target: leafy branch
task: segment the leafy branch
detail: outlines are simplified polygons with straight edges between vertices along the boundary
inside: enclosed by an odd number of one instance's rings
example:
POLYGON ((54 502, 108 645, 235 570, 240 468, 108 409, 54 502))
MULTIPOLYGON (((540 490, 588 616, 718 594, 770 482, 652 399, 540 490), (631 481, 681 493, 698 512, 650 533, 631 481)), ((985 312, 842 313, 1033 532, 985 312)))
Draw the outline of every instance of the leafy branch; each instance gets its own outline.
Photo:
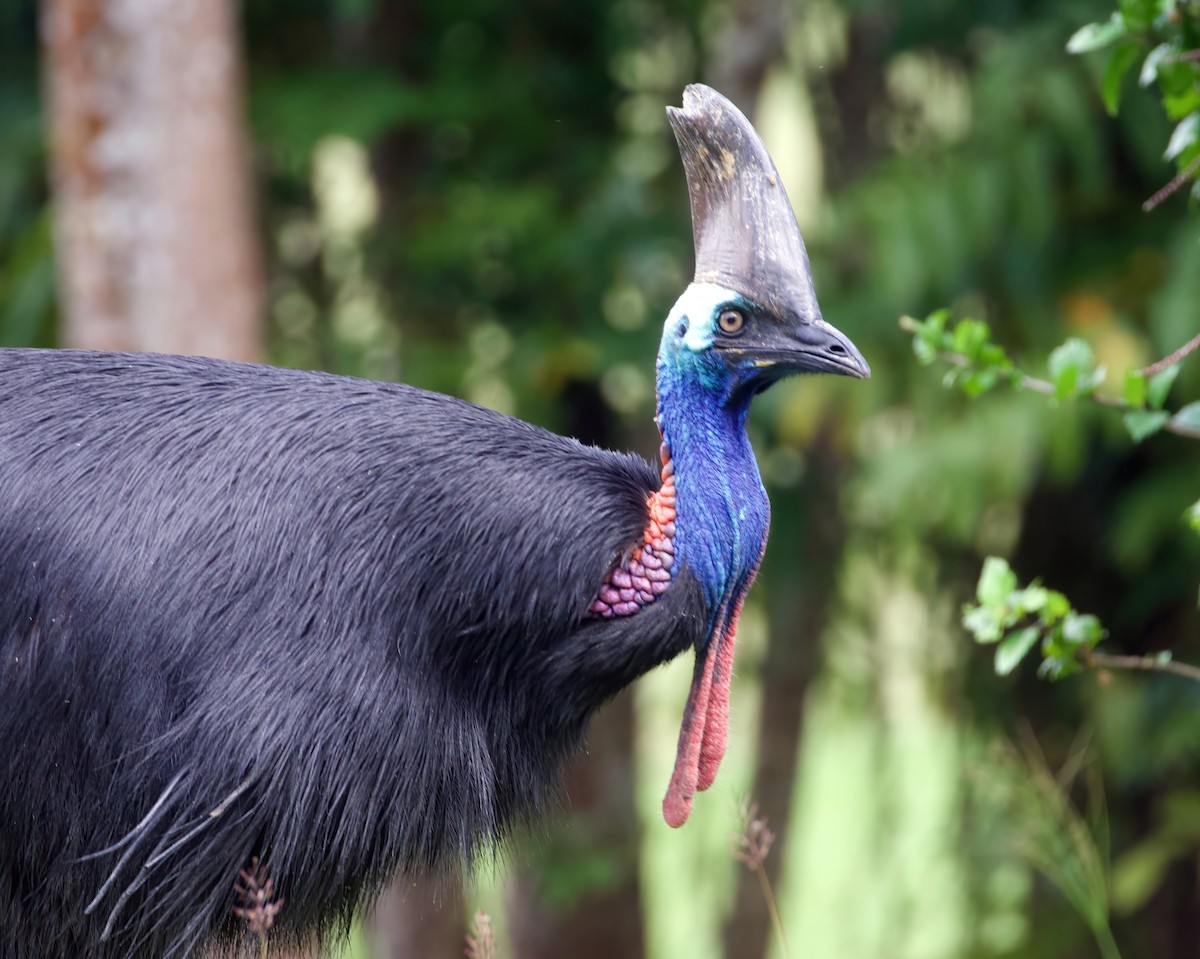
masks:
POLYGON ((1040 677, 1057 680, 1086 669, 1155 671, 1170 673, 1200 683, 1200 667, 1175 661, 1168 650, 1144 656, 1115 655, 1097 651, 1097 645, 1109 635, 1095 616, 1078 612, 1062 593, 1046 588, 1036 581, 1022 588, 1007 561, 990 556, 985 562, 976 590, 977 603, 964 605, 962 624, 982 644, 996 644, 995 670, 998 675, 1008 675, 1039 643, 1042 660, 1038 672, 1040 677))
MULTIPOLYGON (((1142 205, 1148 212, 1180 190, 1200 172, 1200 48, 1200 4, 1195 0, 1118 0, 1116 11, 1106 21, 1088 24, 1076 31, 1067 44, 1068 52, 1079 54, 1105 51, 1100 93, 1110 116, 1118 113, 1126 76, 1139 61, 1138 84, 1145 88, 1156 85, 1167 117, 1176 124, 1165 149, 1164 159, 1176 163, 1177 175, 1142 205)), ((1193 201, 1200 201, 1200 181, 1191 190, 1193 201)))
POLYGON ((1126 371, 1121 397, 1096 392, 1108 373, 1104 366, 1095 364, 1093 351, 1086 341, 1071 337, 1048 356, 1048 378, 1035 377, 1016 367, 1001 345, 994 343, 987 322, 964 318, 948 329, 949 311, 940 309, 922 321, 905 315, 900 321, 901 328, 913 335, 914 352, 921 363, 927 366, 940 359, 953 367, 944 381, 948 387, 956 386, 972 398, 1002 384, 1062 399, 1083 398, 1102 406, 1124 411, 1124 424, 1136 443, 1162 430, 1191 439, 1200 439, 1200 402, 1193 402, 1172 413, 1164 408, 1171 387, 1179 371, 1178 361, 1200 348, 1199 335, 1169 356, 1143 368, 1126 371))

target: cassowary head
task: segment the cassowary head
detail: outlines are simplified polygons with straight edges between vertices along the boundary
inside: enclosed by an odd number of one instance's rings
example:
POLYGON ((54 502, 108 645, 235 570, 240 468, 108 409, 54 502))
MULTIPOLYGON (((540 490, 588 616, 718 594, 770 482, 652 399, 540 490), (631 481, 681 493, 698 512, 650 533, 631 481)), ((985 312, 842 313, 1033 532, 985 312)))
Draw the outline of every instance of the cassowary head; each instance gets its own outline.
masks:
POLYGON ((787 374, 835 373, 864 379, 871 374, 867 362, 848 338, 822 319, 813 288, 806 251, 788 197, 764 145, 746 118, 724 96, 697 84, 685 89, 683 109, 667 108, 688 180, 696 256, 695 277, 667 317, 658 358, 658 421, 664 437, 664 453, 678 485, 678 555, 694 575, 705 596, 708 619, 696 647, 696 670, 682 724, 675 769, 663 806, 665 819, 676 827, 688 819, 694 793, 712 784, 725 749, 734 640, 739 610, 765 549, 769 507, 744 429, 751 398, 787 374))
POLYGON ((792 208, 773 162, 753 127, 734 105, 709 87, 694 84, 685 89, 683 109, 669 107, 667 113, 680 148, 690 194, 696 261, 694 280, 672 310, 665 325, 659 370, 691 371, 697 382, 722 393, 732 403, 744 402, 783 376, 800 373, 834 373, 866 379, 870 368, 851 340, 822 319, 813 287, 807 254, 792 208))

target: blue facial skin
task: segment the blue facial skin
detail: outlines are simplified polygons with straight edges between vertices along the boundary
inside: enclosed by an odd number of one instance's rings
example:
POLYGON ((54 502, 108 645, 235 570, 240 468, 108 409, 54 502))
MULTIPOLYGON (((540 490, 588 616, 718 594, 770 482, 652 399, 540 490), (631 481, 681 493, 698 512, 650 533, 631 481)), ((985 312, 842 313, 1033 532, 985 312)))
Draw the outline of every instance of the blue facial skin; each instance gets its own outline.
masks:
POLYGON ((717 321, 723 311, 734 308, 750 318, 754 308, 736 292, 713 284, 695 283, 689 286, 672 310, 666 322, 657 362, 658 422, 674 463, 677 486, 676 558, 686 562, 703 589, 712 621, 707 625, 710 634, 720 616, 745 592, 761 558, 769 527, 770 507, 745 427, 755 384, 765 381, 766 372, 751 361, 733 361, 713 345, 722 336, 717 321))

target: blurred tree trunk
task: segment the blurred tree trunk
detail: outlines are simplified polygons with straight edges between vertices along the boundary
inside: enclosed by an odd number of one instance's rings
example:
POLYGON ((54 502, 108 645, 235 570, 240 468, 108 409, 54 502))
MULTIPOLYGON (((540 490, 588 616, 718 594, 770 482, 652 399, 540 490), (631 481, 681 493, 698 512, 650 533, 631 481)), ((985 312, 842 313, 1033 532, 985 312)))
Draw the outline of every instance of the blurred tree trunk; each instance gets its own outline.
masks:
MULTIPOLYGON (((639 870, 640 841, 635 806, 632 762, 635 726, 632 690, 626 689, 600 711, 589 724, 586 751, 570 764, 565 779, 568 804, 552 825, 554 836, 544 848, 557 862, 525 867, 509 892, 508 916, 513 956, 523 959, 612 959, 640 959, 644 952, 639 870), (564 891, 562 878, 566 877, 572 886, 564 891)), ((566 432, 587 444, 610 448, 618 441, 613 415, 594 382, 570 380, 564 392, 565 407, 571 412, 566 432)))
POLYGON ((760 92, 767 72, 785 53, 786 27, 785 11, 781 0, 738 0, 728 14, 730 19, 716 35, 709 73, 710 82, 741 109, 747 117, 754 118, 760 92))
POLYGON ((263 275, 257 240, 242 115, 240 52, 235 5, 229 0, 44 0, 42 12, 52 142, 58 266, 64 311, 64 341, 76 347, 196 354, 250 360, 262 356, 263 275))
POLYGON ((512 954, 521 959, 639 959, 643 954, 643 924, 639 884, 638 833, 633 797, 632 757, 634 726, 631 690, 625 690, 594 719, 589 731, 586 755, 577 759, 566 776, 569 821, 561 818, 547 851, 559 861, 549 868, 525 869, 511 891, 508 912, 512 954), (570 885, 565 891, 560 877, 566 877, 570 885))
MULTIPOLYGON (((758 748, 751 797, 777 837, 764 866, 773 887, 777 889, 783 850, 787 840, 806 693, 818 667, 820 639, 828 621, 846 539, 846 528, 838 506, 839 487, 848 470, 831 434, 835 426, 827 420, 809 452, 804 479, 799 488, 788 492, 788 507, 776 510, 765 572, 768 579, 772 568, 787 571, 792 580, 773 583, 768 596, 768 611, 772 626, 768 651, 760 677, 763 698, 757 742, 758 748)), ((769 914, 757 879, 747 869, 739 869, 735 906, 723 932, 727 959, 758 959, 766 955, 773 934, 769 914)))
POLYGON ((430 880, 401 878, 377 903, 369 934, 371 959, 459 959, 463 954, 467 928, 460 889, 457 883, 452 886, 430 880))

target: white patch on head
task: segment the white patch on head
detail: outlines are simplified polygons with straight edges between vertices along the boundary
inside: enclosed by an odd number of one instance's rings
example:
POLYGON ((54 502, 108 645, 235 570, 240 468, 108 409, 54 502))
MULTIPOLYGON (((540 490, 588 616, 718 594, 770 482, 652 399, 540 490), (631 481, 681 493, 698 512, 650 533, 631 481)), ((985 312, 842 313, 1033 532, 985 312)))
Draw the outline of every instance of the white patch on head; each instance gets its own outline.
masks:
POLYGON ((691 283, 670 311, 664 327, 664 342, 668 337, 695 353, 700 353, 711 347, 716 337, 715 325, 718 307, 741 300, 741 296, 734 291, 716 284, 706 283, 691 283), (681 338, 676 332, 686 316, 688 328, 681 338))

